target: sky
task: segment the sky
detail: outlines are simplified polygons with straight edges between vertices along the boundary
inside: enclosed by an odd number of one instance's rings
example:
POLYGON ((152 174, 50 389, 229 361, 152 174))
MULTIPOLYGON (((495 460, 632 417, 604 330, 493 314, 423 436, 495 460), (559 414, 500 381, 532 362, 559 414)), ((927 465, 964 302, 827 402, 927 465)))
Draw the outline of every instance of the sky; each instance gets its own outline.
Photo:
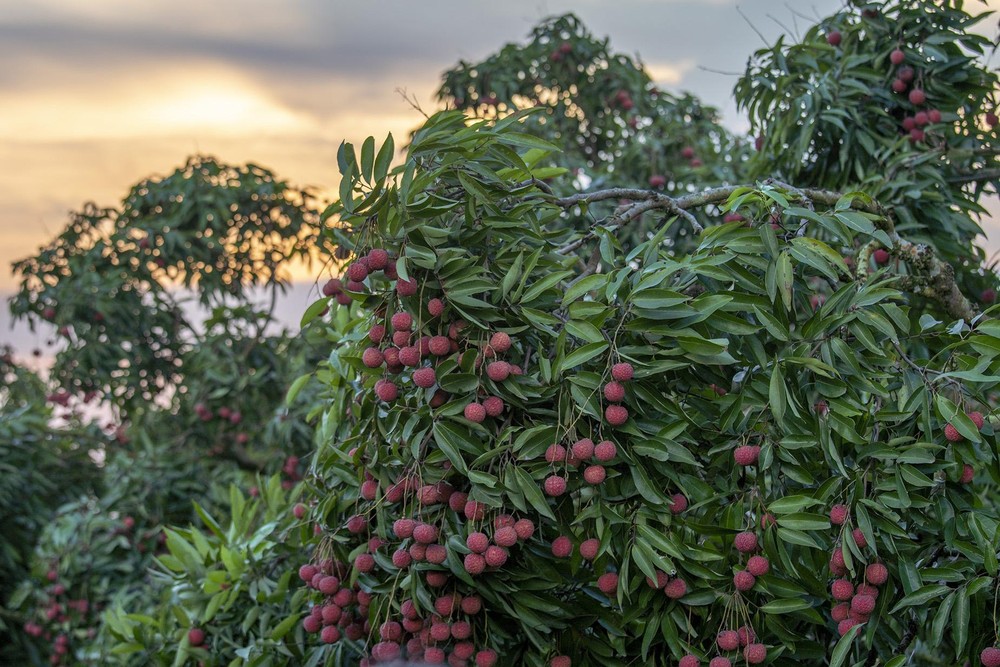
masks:
MULTIPOLYGON (((235 163, 254 161, 297 185, 310 185, 332 194, 338 181, 335 153, 342 139, 359 144, 367 135, 404 137, 422 118, 403 97, 402 91, 430 111, 441 73, 460 59, 479 60, 509 41, 521 41, 542 17, 573 10, 597 36, 610 36, 613 49, 641 57, 661 88, 690 91, 723 110, 725 123, 737 132, 747 128, 731 100, 731 90, 749 55, 767 41, 838 9, 842 0, 542 0, 494 2, 442 0, 359 2, 355 0, 173 0, 164 3, 129 0, 34 0, 0 4, 0 177, 0 297, 15 287, 9 263, 32 253, 65 226, 68 212, 88 201, 114 206, 140 178, 169 172, 197 152, 235 163)), ((0 311, 0 343, 13 340, 5 308, 0 311)), ((988 244, 1000 247, 1000 226, 988 244)))

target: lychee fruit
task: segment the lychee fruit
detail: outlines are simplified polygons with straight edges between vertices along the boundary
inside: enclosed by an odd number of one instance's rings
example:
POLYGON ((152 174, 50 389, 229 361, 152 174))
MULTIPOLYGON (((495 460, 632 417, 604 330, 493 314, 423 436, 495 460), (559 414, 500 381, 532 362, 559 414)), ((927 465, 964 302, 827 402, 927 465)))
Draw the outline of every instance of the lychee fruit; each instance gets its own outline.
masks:
POLYGON ((985 422, 982 412, 975 411, 967 414, 968 418, 974 423, 978 430, 981 430, 985 422))
POLYGON ((992 647, 987 647, 981 652, 980 657, 983 667, 1000 667, 1000 648, 992 647))
POLYGON ((428 344, 428 348, 430 353, 440 357, 449 354, 451 349, 451 341, 445 336, 432 336, 428 344))
POLYGON ((676 578, 669 581, 663 588, 665 596, 671 599, 681 599, 687 592, 687 584, 682 578, 676 578))
POLYGON ((424 367, 413 372, 413 380, 415 385, 421 388, 430 388, 436 383, 436 374, 434 368, 424 367))
POLYGON ((716 656, 709 662, 709 667, 732 667, 732 663, 728 658, 721 656, 716 656))
POLYGON ((601 442, 595 447, 594 456, 598 461, 605 462, 611 461, 616 455, 616 447, 613 442, 605 440, 601 442))
POLYGON ((191 646, 199 647, 202 646, 206 637, 205 631, 200 628, 191 628, 188 633, 188 641, 191 646))
POLYGON ((394 330, 399 331, 410 331, 412 327, 412 317, 409 313, 403 312, 396 312, 391 318, 391 324, 394 330))
POLYGON ((609 596, 616 592, 618 587, 619 577, 617 573, 605 573, 598 578, 598 587, 601 592, 608 596, 609 596))
POLYGON ((500 382, 506 380, 510 374, 510 364, 503 360, 491 362, 487 367, 487 374, 490 379, 496 382, 500 382))
POLYGON ((740 646, 745 647, 750 644, 756 642, 756 634, 752 628, 746 625, 744 625, 737 629, 737 633, 740 641, 740 646))
POLYGON ((688 506, 688 500, 682 493, 676 493, 671 496, 668 502, 668 507, 672 514, 680 514, 686 510, 688 506))
POLYGON ((926 95, 923 90, 918 88, 914 88, 914 89, 910 91, 908 98, 911 103, 918 106, 924 104, 926 101, 926 95))
POLYGON ((521 519, 516 521, 513 527, 518 539, 522 541, 525 541, 529 539, 533 536, 535 528, 534 523, 529 519, 521 519))
POLYGON ((751 532, 741 532, 734 537, 733 545, 742 553, 747 553, 755 551, 757 549, 758 543, 756 535, 751 532))
POLYGON ((551 444, 546 450, 544 456, 545 460, 550 463, 561 463, 566 461, 567 455, 566 448, 559 444, 551 444))
POLYGON ((404 297, 412 296, 416 294, 418 290, 418 285, 416 281, 412 279, 410 280, 396 279, 396 291, 399 296, 404 297))
POLYGON ((623 385, 615 381, 607 383, 604 387, 604 395, 606 400, 615 403, 623 401, 625 396, 625 390, 623 385))
POLYGON ((832 525, 843 525, 847 519, 849 512, 849 508, 843 504, 835 504, 830 508, 829 518, 832 525))
POLYGON ((490 396, 484 400, 482 404, 486 412, 487 416, 494 417, 498 417, 503 413, 504 407, 504 403, 502 399, 496 396, 490 396))
POLYGON ((475 660, 476 667, 494 667, 497 665, 498 655, 496 651, 492 649, 485 649, 476 653, 475 660))
POLYGON ((727 651, 732 651, 737 649, 740 644, 738 633, 734 630, 723 630, 717 634, 717 644, 720 650, 727 651))
POLYGON ((735 463, 741 466, 748 466, 756 464, 759 458, 760 447, 755 445, 743 445, 735 449, 733 454, 735 463))
POLYGON ((743 592, 748 591, 753 588, 756 582, 756 578, 749 572, 744 570, 736 573, 733 578, 734 585, 737 590, 743 592))
POLYGON ((854 586, 848 579, 838 579, 833 582, 831 586, 831 593, 835 600, 842 601, 846 601, 852 598, 854 594, 854 586))
POLYGON ((842 636, 846 635, 850 630, 858 624, 857 620, 850 618, 848 618, 843 620, 838 623, 838 633, 842 636))
POLYGON ((655 582, 650 577, 646 577, 646 582, 651 588, 658 589, 662 589, 666 586, 670 579, 668 575, 664 572, 657 570, 656 575, 657 577, 655 582))
POLYGON ((486 569, 486 559, 482 554, 476 553, 470 553, 465 555, 463 564, 466 571, 468 573, 475 576, 480 574, 486 569))
POLYGON ((372 347, 368 347, 363 351, 362 360, 365 366, 369 368, 376 368, 382 365, 384 358, 382 352, 376 348, 372 347))
POLYGON ((890 53, 890 61, 892 64, 897 66, 902 64, 905 60, 905 54, 901 49, 896 49, 890 53))
POLYGON ((473 532, 466 538, 466 545, 472 552, 481 554, 485 552, 489 545, 489 540, 488 536, 481 532, 473 532))
POLYGON ((746 646, 743 651, 744 657, 749 664, 759 664, 765 662, 767 655, 767 648, 762 644, 754 643, 746 646))
POLYGON ((953 425, 947 424, 944 428, 944 434, 946 439, 950 442, 958 442, 963 440, 963 436, 959 432, 953 425))
POLYGON ((597 485, 603 483, 606 478, 606 469, 600 465, 593 465, 587 467, 584 471, 584 478, 586 482, 593 485, 597 485))
POLYGON ((567 536, 559 536, 552 542, 551 549, 553 556, 560 558, 567 558, 572 554, 573 546, 571 539, 567 536))
POLYGON ((632 379, 634 372, 633 366, 629 363, 625 362, 621 362, 612 366, 611 373, 614 380, 618 382, 626 382, 632 379))
POLYGON ((370 554, 364 553, 358 555, 355 559, 354 566, 357 571, 364 573, 369 573, 375 568, 375 562, 374 557, 370 554))
POLYGON ((381 400, 387 403, 395 401, 398 395, 398 390, 395 384, 387 380, 379 380, 375 385, 375 395, 381 400))
POLYGON ((416 524, 415 520, 408 518, 402 518, 394 521, 393 526, 393 533, 400 539, 405 539, 412 536, 416 524))
POLYGON ((475 423, 482 423, 485 419, 487 415, 485 407, 481 404, 477 402, 472 402, 465 406, 464 413, 465 418, 475 423))
POLYGON ((593 441, 588 438, 583 438, 572 445, 572 451, 573 457, 582 461, 590 458, 593 456, 595 448, 593 441))
POLYGON ((518 540, 518 536, 516 531, 513 527, 507 526, 509 527, 503 527, 495 531, 494 536, 494 542, 501 547, 510 547, 516 544, 518 540))
POLYGON ((563 655, 553 657, 550 661, 550 667, 572 667, 572 662, 570 657, 563 655))
POLYGON ((834 621, 839 623, 849 617, 850 607, 849 603, 845 602, 840 602, 833 607, 831 611, 831 616, 834 621))
POLYGON ((419 544, 430 544, 436 541, 438 537, 438 531, 437 527, 426 523, 416 525, 413 531, 413 537, 419 544))
POLYGON ((686 654, 688 655, 683 656, 678 663, 678 667, 700 667, 701 663, 697 656, 690 654, 686 654))
POLYGON ((833 31, 828 33, 826 37, 828 44, 835 47, 840 45, 842 40, 842 34, 838 31, 833 31))
POLYGON ((511 340, 508 334, 504 332, 496 332, 491 337, 489 344, 497 353, 503 353, 509 350, 511 346, 511 340))
POLYGON ((852 612, 863 615, 871 614, 875 607, 876 601, 874 597, 866 595, 856 595, 852 598, 850 606, 852 612))
POLYGON ((878 563, 872 563, 866 567, 865 578, 870 584, 877 586, 883 585, 887 581, 889 573, 887 568, 884 564, 878 563))
POLYGON ((597 555, 600 548, 600 540, 595 538, 591 538, 581 543, 580 548, 581 557, 586 560, 593 560, 597 555))
POLYGON ((754 555, 747 561, 746 570, 756 577, 763 576, 769 572, 769 561, 766 557, 758 555, 754 555))
POLYGON ((556 475, 551 475, 544 480, 544 490, 547 495, 555 497, 561 496, 566 490, 567 484, 567 480, 563 477, 556 475))
POLYGON ((872 254, 872 256, 876 264, 881 266, 887 264, 889 260, 889 253, 884 249, 880 248, 875 250, 872 254))
POLYGON ((855 528, 852 532, 852 536, 856 544, 859 548, 863 548, 867 546, 867 540, 864 534, 860 528, 855 528))
POLYGON ((963 466, 962 473, 960 479, 960 483, 967 484, 972 482, 975 476, 975 470, 973 466, 969 464, 964 464, 963 466))
POLYGON ((605 418, 608 423, 614 426, 619 426, 623 424, 627 421, 629 416, 628 411, 624 406, 618 405, 609 405, 605 411, 605 418))

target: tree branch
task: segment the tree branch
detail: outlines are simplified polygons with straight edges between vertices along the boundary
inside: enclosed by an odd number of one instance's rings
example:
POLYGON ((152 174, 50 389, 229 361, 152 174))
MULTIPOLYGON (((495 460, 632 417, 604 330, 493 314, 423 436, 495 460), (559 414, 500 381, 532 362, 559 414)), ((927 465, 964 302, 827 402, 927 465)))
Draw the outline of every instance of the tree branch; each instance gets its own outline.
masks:
POLYGON ((980 169, 973 172, 964 173, 950 177, 946 180, 951 183, 991 182, 1000 180, 1000 168, 994 168, 992 169, 980 169))

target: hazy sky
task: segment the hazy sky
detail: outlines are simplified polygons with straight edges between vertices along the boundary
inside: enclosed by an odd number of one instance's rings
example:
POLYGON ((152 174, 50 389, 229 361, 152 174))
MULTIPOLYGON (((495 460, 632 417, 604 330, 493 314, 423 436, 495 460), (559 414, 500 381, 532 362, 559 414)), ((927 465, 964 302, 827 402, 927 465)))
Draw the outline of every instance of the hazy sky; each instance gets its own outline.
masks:
MULTIPOLYGON (((89 200, 112 206, 143 176, 171 171, 195 151, 233 162, 256 161, 295 183, 333 191, 338 180, 334 151, 343 139, 359 142, 368 135, 403 134, 421 119, 396 90, 404 89, 429 109, 442 71, 461 59, 480 59, 508 41, 522 41, 539 18, 574 10, 597 36, 610 36, 613 49, 641 56, 662 88, 689 90, 724 110, 726 123, 736 130, 746 127, 729 98, 736 75, 762 41, 750 24, 770 40, 786 28, 792 31, 838 8, 841 0, 547 0, 494 2, 441 0, 350 0, 33 0, 23 3, 4 0, 0 8, 0 196, 0 293, 11 290, 10 262, 31 253, 65 224, 67 211, 89 200)), ((8 338, 5 307, 0 318, 0 342, 8 338)))

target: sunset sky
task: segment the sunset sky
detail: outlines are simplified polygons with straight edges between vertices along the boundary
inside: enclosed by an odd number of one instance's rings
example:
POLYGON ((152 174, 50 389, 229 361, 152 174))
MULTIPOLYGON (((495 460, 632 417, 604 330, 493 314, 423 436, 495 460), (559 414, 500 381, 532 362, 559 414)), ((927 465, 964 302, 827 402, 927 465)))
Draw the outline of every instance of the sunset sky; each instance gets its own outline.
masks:
MULTIPOLYGON (((461 2, 443 0, 362 2, 337 0, 172 0, 168 3, 127 0, 34 0, 28 3, 3 3, 0 19, 0 161, 4 166, 0 189, 0 295, 14 287, 9 262, 29 254, 64 226, 67 211, 89 200, 113 206, 139 178, 172 170, 193 153, 210 154, 230 162, 256 161, 295 183, 334 191, 338 178, 334 153, 341 140, 359 142, 368 135, 404 134, 421 119, 397 91, 404 90, 430 110, 441 72, 461 59, 479 59, 508 41, 522 41, 535 22, 551 14, 574 10, 598 36, 610 36, 614 49, 640 55, 662 88, 689 90, 725 111, 725 122, 736 131, 746 128, 730 98, 731 87, 752 51, 763 45, 755 29, 770 40, 786 29, 793 31, 843 4, 838 0, 623 0, 461 2)), ((0 319, 0 342, 10 339, 5 309, 0 319)), ((982 25, 991 37, 997 24, 992 18, 982 25)), ((990 245, 1000 246, 998 232, 990 245)))

